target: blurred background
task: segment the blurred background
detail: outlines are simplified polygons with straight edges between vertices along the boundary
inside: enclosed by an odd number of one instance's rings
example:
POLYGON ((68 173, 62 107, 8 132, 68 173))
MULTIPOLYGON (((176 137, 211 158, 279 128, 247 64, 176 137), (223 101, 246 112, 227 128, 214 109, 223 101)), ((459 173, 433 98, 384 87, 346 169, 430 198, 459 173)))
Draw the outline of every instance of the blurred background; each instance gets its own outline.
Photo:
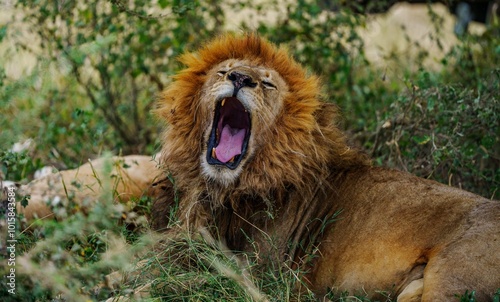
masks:
POLYGON ((257 32, 273 42, 287 45, 295 58, 323 80, 325 99, 338 105, 344 114, 340 126, 348 132, 354 144, 372 156, 376 164, 396 168, 472 191, 488 198, 500 198, 500 29, 498 19, 498 1, 412 3, 391 1, 220 0, 196 1, 172 0, 143 1, 139 0, 56 1, 1 0, 0 5, 0 165, 2 179, 26 183, 44 166, 53 166, 59 169, 73 168, 110 150, 113 154, 153 154, 159 150, 161 123, 151 113, 158 93, 171 82, 171 76, 181 68, 176 59, 182 52, 195 50, 206 41, 222 32, 257 32))

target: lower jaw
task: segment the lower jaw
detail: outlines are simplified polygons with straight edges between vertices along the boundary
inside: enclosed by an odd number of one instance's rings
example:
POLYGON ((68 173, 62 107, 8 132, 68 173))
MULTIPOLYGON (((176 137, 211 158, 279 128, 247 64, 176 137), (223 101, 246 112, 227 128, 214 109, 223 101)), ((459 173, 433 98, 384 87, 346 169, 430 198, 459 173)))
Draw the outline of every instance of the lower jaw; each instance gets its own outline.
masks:
POLYGON ((203 172, 210 181, 214 181, 224 187, 227 187, 234 184, 238 178, 241 172, 240 165, 233 170, 232 170, 224 166, 216 165, 212 165, 205 162, 207 166, 203 170, 203 172))

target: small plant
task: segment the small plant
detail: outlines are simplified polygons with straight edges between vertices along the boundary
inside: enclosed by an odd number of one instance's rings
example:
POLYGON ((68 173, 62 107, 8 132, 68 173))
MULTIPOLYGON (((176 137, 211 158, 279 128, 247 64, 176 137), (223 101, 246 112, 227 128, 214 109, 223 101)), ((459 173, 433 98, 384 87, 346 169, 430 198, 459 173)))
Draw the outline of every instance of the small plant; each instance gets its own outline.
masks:
POLYGON ((18 181, 27 179, 29 175, 30 177, 34 172, 41 167, 41 160, 39 159, 33 160, 29 153, 29 150, 24 150, 20 152, 6 151, 0 151, 0 171, 4 178, 5 179, 17 180, 18 181))
POLYGON ((475 291, 470 291, 470 293, 467 289, 466 292, 462 295, 460 297, 460 302, 475 302, 476 300, 475 295, 475 291))

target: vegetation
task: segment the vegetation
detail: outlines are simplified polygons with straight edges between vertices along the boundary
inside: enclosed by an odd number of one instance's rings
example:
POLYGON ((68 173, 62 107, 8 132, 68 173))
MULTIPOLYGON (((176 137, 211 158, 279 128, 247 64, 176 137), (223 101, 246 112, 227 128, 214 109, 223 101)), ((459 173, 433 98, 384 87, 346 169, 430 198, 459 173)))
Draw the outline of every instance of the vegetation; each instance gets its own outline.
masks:
MULTIPOLYGON (((205 41, 223 30, 230 14, 224 15, 229 7, 234 11, 251 7, 258 15, 275 9, 281 12, 275 22, 260 22, 256 25, 241 23, 238 28, 256 31, 277 43, 287 44, 297 59, 323 78, 326 98, 342 107, 345 118, 343 125, 354 138, 354 143, 373 156, 375 163, 404 170, 472 191, 488 198, 500 199, 500 59, 500 28, 494 24, 483 34, 466 36, 448 53, 437 72, 419 63, 416 69, 402 67, 391 71, 399 76, 386 77, 387 71, 371 66, 364 53, 364 42, 356 28, 366 26, 366 17, 340 5, 318 5, 313 1, 301 1, 285 4, 279 1, 262 4, 244 0, 208 1, 161 0, 155 2, 110 0, 78 1, 18 0, 15 5, 22 14, 15 14, 12 21, 0 27, 0 42, 8 46, 0 60, 0 168, 2 178, 25 183, 32 179, 35 171, 45 165, 54 165, 59 168, 72 168, 91 158, 110 152, 114 154, 153 153, 159 149, 158 122, 150 115, 156 96, 180 67, 175 59, 182 51, 195 49, 205 41), (36 66, 17 78, 8 75, 7 65, 20 53, 36 57, 36 66), (12 152, 12 144, 29 138, 35 143, 23 152, 12 152)), ((286 301, 297 298, 303 301, 315 301, 310 293, 291 290, 299 281, 295 269, 282 270, 277 275, 275 267, 248 277, 254 265, 250 259, 246 264, 225 253, 223 246, 188 236, 162 245, 162 253, 152 252, 155 235, 129 230, 125 224, 115 224, 122 210, 119 206, 103 202, 89 213, 76 215, 62 222, 43 222, 33 231, 22 230, 19 224, 17 295, 12 297, 4 283, 0 284, 0 301, 77 301, 102 300, 111 295, 125 295, 142 286, 147 286, 157 301, 250 301, 260 294, 267 294, 272 301, 286 301), (142 258, 140 274, 132 274, 118 286, 96 290, 96 286, 103 283, 107 274, 118 269, 130 271, 135 262, 142 258), (246 279, 250 277, 257 288, 250 286, 246 279)), ((5 260, 0 258, 0 276, 8 272, 5 260)), ((462 301, 474 301, 474 291, 462 295, 462 301)), ((99 198, 103 201, 111 200, 110 188, 99 198)), ((354 299, 347 294, 338 301, 354 299)), ((435 18, 436 26, 440 27, 440 18, 435 18)), ((421 56, 429 55, 422 48, 421 56)), ((5 246, 0 246, 3 258, 5 246)))

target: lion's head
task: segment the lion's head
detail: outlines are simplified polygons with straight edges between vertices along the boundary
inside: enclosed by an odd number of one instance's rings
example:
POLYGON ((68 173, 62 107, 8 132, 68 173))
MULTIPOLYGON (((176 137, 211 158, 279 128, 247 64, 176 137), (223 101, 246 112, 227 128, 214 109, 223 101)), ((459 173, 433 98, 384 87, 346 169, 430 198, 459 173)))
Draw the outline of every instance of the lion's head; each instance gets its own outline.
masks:
POLYGON ((242 37, 227 35, 217 38, 196 53, 187 53, 179 60, 186 65, 160 99, 158 113, 167 123, 162 154, 165 166, 174 175, 179 187, 198 187, 215 192, 228 191, 262 195, 291 186, 301 188, 309 186, 311 182, 321 182, 331 165, 347 165, 353 160, 358 160, 359 156, 346 145, 342 134, 335 125, 336 115, 335 106, 321 102, 319 78, 309 74, 291 58, 286 49, 277 47, 255 35, 249 34, 242 37))

